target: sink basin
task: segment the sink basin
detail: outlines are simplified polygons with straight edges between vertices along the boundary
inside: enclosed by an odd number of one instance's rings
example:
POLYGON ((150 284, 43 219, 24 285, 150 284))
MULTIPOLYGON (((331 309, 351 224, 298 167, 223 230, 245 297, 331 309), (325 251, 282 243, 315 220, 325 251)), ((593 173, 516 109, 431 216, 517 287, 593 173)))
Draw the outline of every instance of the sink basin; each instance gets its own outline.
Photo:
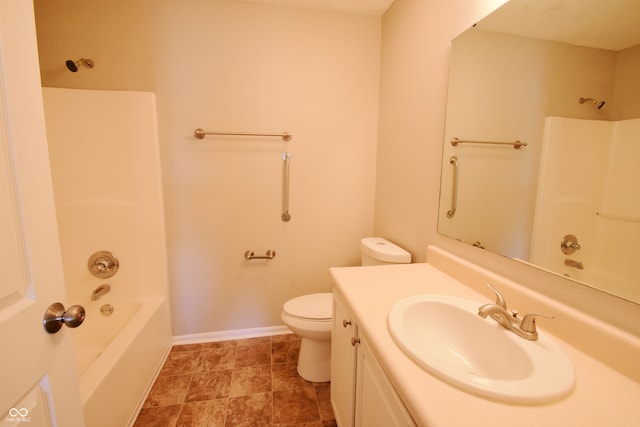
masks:
POLYGON ((484 319, 477 315, 478 308, 484 303, 443 295, 417 295, 400 300, 392 308, 388 316, 388 326, 393 339, 404 352, 426 371, 446 382, 472 394, 499 401, 518 404, 545 404, 559 399, 572 392, 575 382, 573 365, 560 347, 542 331, 537 341, 529 341, 504 328, 490 318, 484 319))

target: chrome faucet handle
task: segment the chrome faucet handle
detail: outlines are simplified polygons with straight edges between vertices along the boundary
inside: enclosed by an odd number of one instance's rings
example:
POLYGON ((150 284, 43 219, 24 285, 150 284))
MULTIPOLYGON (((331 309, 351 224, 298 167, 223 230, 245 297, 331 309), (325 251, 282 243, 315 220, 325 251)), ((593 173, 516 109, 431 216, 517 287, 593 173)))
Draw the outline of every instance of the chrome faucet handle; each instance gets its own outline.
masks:
POLYGON ((524 316, 520 325, 520 329, 525 332, 532 333, 537 333, 536 324, 536 320, 535 322, 536 317, 541 317, 550 319, 554 319, 556 317, 552 315, 547 315, 531 313, 524 316))
POLYGON ((505 309, 507 308, 505 299, 503 298, 502 294, 489 283, 487 283, 487 287, 491 290, 496 294, 496 300, 495 304, 500 306, 505 309))

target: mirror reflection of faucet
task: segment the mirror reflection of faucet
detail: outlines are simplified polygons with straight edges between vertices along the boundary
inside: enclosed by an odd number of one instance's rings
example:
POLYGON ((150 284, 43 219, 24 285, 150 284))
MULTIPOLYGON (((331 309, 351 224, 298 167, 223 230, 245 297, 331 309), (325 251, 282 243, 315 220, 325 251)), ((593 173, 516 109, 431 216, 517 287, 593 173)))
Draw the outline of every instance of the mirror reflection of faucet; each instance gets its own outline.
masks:
POLYGON ((91 301, 95 301, 99 299, 111 290, 111 286, 108 284, 104 284, 99 286, 92 292, 91 297, 91 301))

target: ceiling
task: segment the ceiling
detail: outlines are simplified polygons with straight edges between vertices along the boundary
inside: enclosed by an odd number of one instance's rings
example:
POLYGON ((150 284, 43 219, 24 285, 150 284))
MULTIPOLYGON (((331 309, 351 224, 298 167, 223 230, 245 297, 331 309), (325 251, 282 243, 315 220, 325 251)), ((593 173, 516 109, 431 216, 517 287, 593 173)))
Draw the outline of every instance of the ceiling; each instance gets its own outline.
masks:
POLYGON ((238 0, 241 1, 274 4, 286 6, 306 8, 328 10, 344 12, 377 16, 382 16, 394 0, 238 0))
POLYGON ((616 51, 640 44, 640 0, 511 0, 479 23, 477 27, 487 30, 543 39, 559 41, 572 44, 616 51))

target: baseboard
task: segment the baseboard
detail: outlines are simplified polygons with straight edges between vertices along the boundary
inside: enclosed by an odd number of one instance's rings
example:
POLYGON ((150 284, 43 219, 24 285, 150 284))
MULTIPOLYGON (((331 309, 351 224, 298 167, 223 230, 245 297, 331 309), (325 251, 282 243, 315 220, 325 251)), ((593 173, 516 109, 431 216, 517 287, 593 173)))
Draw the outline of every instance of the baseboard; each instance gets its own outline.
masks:
POLYGON ((242 329, 202 333, 173 336, 173 345, 179 345, 230 340, 239 339, 243 339, 267 336, 289 334, 293 332, 284 325, 270 327, 242 329))

